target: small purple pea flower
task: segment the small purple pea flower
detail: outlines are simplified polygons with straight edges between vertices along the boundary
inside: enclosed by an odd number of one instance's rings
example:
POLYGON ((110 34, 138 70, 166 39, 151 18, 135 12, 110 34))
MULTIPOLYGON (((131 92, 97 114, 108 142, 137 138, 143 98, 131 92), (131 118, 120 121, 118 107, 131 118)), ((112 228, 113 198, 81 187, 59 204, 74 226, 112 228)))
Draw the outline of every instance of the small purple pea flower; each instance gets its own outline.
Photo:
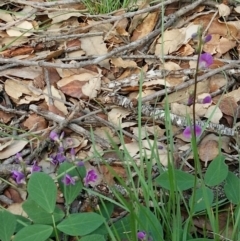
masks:
MULTIPOLYGON (((183 132, 183 136, 188 139, 190 139, 192 137, 191 128, 193 129, 193 125, 192 127, 188 126, 187 126, 183 132)), ((202 129, 199 125, 195 125, 196 137, 197 135, 197 137, 201 135, 202 129)))
POLYGON ((75 164, 80 167, 84 166, 84 162, 78 159, 79 161, 75 164))
POLYGON ((212 37, 209 33, 206 37, 205 35, 204 42, 205 43, 209 42, 212 38, 212 37))
POLYGON ((199 63, 199 67, 200 69, 207 68, 211 65, 213 64, 213 59, 212 55, 208 53, 205 53, 200 55, 199 63))
POLYGON ((52 141, 59 141, 59 136, 55 131, 51 131, 49 137, 52 141))
POLYGON ((21 153, 17 153, 16 156, 17 162, 19 163, 23 163, 24 161, 22 157, 22 154, 21 153))
POLYGON ((143 231, 139 231, 137 234, 137 238, 140 240, 144 240, 146 236, 146 233, 143 231))
POLYGON ((71 185, 75 185, 75 179, 68 174, 67 174, 63 177, 62 181, 66 186, 71 185))
POLYGON ((42 167, 37 165, 39 164, 35 161, 34 160, 33 166, 31 168, 31 173, 36 172, 40 172, 42 168, 40 168, 42 167))
POLYGON ((75 158, 75 149, 73 148, 72 147, 70 151, 71 157, 71 158, 74 162, 75 158))
POLYGON ((202 103, 205 104, 211 103, 212 99, 210 95, 206 96, 204 99, 203 97, 202 103))
POLYGON ((84 177, 84 182, 85 186, 88 186, 90 182, 94 182, 96 181, 98 176, 95 170, 92 169, 88 171, 85 178, 84 177))
POLYGON ((12 178, 14 179, 17 184, 23 183, 25 178, 25 176, 22 172, 16 171, 12 171, 11 174, 12 174, 12 178))

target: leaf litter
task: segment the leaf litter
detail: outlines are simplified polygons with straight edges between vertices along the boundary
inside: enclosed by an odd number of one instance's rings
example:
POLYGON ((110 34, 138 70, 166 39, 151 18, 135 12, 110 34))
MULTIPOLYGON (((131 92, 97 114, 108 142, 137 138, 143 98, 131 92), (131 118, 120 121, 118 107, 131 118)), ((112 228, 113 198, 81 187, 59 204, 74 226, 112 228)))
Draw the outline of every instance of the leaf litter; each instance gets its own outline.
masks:
MULTIPOLYGON (((120 152, 126 149, 138 166, 142 155, 155 166, 159 159, 162 166, 168 167, 168 156, 167 131, 164 121, 165 117, 155 120, 152 114, 147 115, 148 111, 142 111, 142 128, 139 133, 137 107, 141 97, 143 109, 150 105, 150 112, 161 110, 163 114, 166 101, 165 94, 168 93, 168 101, 171 114, 177 121, 172 125, 175 152, 173 156, 175 165, 179 166, 185 162, 189 163, 184 168, 189 172, 193 167, 193 159, 189 142, 182 134, 187 116, 192 117, 192 104, 188 103, 193 90, 194 78, 197 57, 195 52, 196 42, 193 36, 201 26, 205 34, 210 34, 212 39, 203 45, 203 51, 214 55, 213 63, 209 69, 203 69, 199 74, 196 109, 196 117, 200 122, 210 120, 216 128, 207 129, 198 146, 199 157, 205 167, 220 153, 219 143, 222 142, 222 150, 226 155, 229 167, 238 170, 237 148, 231 148, 236 141, 235 125, 239 120, 239 91, 240 21, 236 19, 240 7, 236 2, 233 9, 229 1, 213 6, 198 0, 195 4, 177 5, 172 1, 166 1, 166 9, 163 23, 161 23, 161 4, 149 4, 147 0, 131 11, 124 9, 97 17, 81 11, 85 7, 81 4, 62 4, 57 8, 49 6, 43 1, 17 1, 17 11, 15 5, 7 2, 0 5, 2 9, 0 31, 0 55, 1 96, 0 111, 1 115, 0 146, 0 177, 9 180, 12 168, 17 165, 14 156, 21 152, 30 165, 36 159, 46 172, 50 173, 55 171, 45 158, 54 151, 48 148, 48 138, 50 131, 57 128, 65 133, 70 142, 66 143, 66 150, 74 148, 77 159, 86 160, 86 169, 94 168, 101 178, 91 187, 101 184, 112 186, 118 184, 113 174, 108 169, 106 163, 112 167, 116 175, 126 181, 125 161, 116 152, 111 143, 112 140, 118 147, 120 152), (213 96, 210 104, 204 104, 200 102, 207 95, 213 96), (157 158, 152 155, 153 146, 158 146, 157 158), (121 131, 124 143, 121 143, 119 136, 121 131), (94 156, 97 150, 99 157, 94 156), (12 12, 4 11, 11 8, 12 12), (225 136, 220 133, 230 133, 225 136), (105 155, 106 151, 112 154, 105 155)), ((7 186, 0 192, 7 197, 8 202, 0 200, 1 204, 13 213, 22 213, 21 203, 27 198, 13 199, 20 196, 23 189, 19 186, 19 191, 9 195, 12 189, 7 186)), ((195 221, 197 227, 201 225, 195 221)))

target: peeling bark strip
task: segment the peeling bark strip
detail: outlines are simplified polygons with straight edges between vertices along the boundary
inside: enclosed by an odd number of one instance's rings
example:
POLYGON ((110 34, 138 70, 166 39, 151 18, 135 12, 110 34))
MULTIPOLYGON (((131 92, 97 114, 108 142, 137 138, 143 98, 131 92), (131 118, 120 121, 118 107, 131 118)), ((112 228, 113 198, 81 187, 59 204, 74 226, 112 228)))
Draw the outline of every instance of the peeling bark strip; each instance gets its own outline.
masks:
MULTIPOLYGON (((231 128, 229 128, 221 124, 217 124, 209 122, 202 121, 200 120, 196 120, 196 124, 200 126, 206 130, 216 132, 219 134, 229 136, 235 136, 239 133, 238 132, 231 128)), ((116 94, 112 96, 110 95, 104 100, 108 103, 110 102, 119 106, 121 106, 125 108, 130 109, 137 113, 137 101, 132 101, 125 97, 120 95, 116 94)), ((143 104, 141 108, 141 113, 146 116, 154 118, 156 120, 160 120, 164 122, 166 119, 166 115, 164 110, 147 105, 143 104)), ((175 125, 180 127, 184 127, 189 126, 189 122, 187 118, 182 116, 175 115, 170 113, 169 117, 171 121, 171 123, 175 125)))

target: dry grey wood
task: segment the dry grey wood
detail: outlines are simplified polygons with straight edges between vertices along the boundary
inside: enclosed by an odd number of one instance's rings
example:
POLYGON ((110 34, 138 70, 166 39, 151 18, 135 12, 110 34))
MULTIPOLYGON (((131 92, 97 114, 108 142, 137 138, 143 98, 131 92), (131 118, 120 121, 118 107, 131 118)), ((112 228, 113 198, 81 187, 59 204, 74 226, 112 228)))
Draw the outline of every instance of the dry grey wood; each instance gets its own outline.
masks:
MULTIPOLYGON (((239 135, 238 134, 238 133, 235 129, 229 128, 223 125, 199 120, 196 120, 196 124, 200 126, 206 130, 216 132, 222 135, 233 136, 239 135)), ((113 94, 106 97, 105 100, 106 103, 113 103, 113 104, 121 106, 125 108, 130 109, 136 113, 137 113, 137 103, 134 102, 127 98, 127 97, 116 94, 113 94)), ((164 109, 155 108, 149 105, 144 105, 144 103, 141 107, 141 112, 143 115, 151 117, 157 120, 161 120, 161 121, 165 122, 166 118, 166 114, 164 109)), ((187 118, 182 116, 175 115, 170 113, 169 115, 171 123, 180 127, 184 127, 189 126, 190 123, 189 123, 187 118)))

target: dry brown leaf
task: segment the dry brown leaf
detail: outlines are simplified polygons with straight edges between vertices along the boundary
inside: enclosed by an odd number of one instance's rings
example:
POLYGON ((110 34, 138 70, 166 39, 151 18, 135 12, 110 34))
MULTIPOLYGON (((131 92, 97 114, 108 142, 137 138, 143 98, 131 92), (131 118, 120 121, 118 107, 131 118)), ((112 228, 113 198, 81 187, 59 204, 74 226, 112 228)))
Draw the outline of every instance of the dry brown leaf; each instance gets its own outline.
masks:
POLYGON ((10 79, 7 79, 5 82, 5 90, 10 97, 15 101, 17 102, 22 95, 32 95, 32 92, 29 90, 28 85, 29 82, 25 81, 18 81, 10 79))
POLYGON ((22 207, 22 203, 14 203, 10 205, 9 205, 7 209, 9 212, 15 215, 20 215, 27 218, 28 216, 25 212, 22 207))
POLYGON ((142 38, 149 34, 154 28, 158 19, 159 13, 159 11, 155 11, 157 12, 148 13, 148 14, 141 23, 137 26, 132 35, 131 40, 132 42, 142 38))
MULTIPOLYGON (((86 52, 87 56, 96 55, 106 55, 108 51, 105 42, 104 44, 103 36, 92 36, 94 37, 82 38, 81 41, 81 48, 86 52)), ((99 63, 100 66, 106 68, 106 69, 110 69, 109 59, 105 59, 99 63)))
POLYGON ((222 3, 223 4, 219 4, 218 6, 219 16, 221 17, 225 17, 229 16, 231 12, 230 8, 226 5, 222 3))
POLYGON ((218 54, 217 53, 216 57, 220 57, 231 49, 235 47, 236 45, 236 41, 233 41, 223 37, 219 39, 221 40, 220 41, 216 49, 216 50, 218 54))
POLYGON ((115 135, 115 131, 114 133, 113 130, 108 127, 99 127, 101 128, 97 128, 93 131, 94 133, 95 134, 99 136, 105 140, 109 141, 110 140, 114 142, 116 144, 120 144, 120 140, 118 136, 115 135))
POLYGON ((29 130, 33 128, 33 126, 35 131, 42 130, 48 127, 48 124, 45 118, 34 113, 35 114, 30 114, 27 119, 23 122, 23 126, 27 128, 29 130))
POLYGON ((1 147, 0 156, 0 160, 11 157, 11 156, 15 155, 23 149, 28 143, 28 141, 24 140, 12 140, 9 142, 8 143, 7 147, 5 143, 4 147, 5 147, 4 149, 2 144, 0 147, 1 147))
POLYGON ((229 22, 222 22, 224 23, 219 22, 216 18, 211 22, 213 16, 213 14, 209 14, 207 15, 203 15, 195 19, 194 22, 196 24, 202 24, 204 29, 209 25, 209 21, 211 24, 208 29, 208 34, 218 34, 221 36, 223 36, 229 39, 231 39, 235 40, 238 34, 238 30, 237 29, 234 25, 230 24, 227 23, 229 22))
POLYGON ((209 78, 209 83, 210 93, 214 92, 218 90, 227 84, 228 80, 227 79, 224 75, 220 74, 217 74, 209 78))
POLYGON ((240 5, 236 7, 233 9, 238 13, 240 13, 240 5))
POLYGON ((225 114, 233 117, 237 115, 236 114, 238 110, 238 105, 233 97, 229 96, 225 96, 227 97, 222 98, 219 104, 219 107, 221 111, 225 114))
POLYGON ((205 162, 205 166, 207 166, 207 162, 208 162, 214 159, 219 153, 219 137, 213 134, 209 134, 204 137, 198 147, 198 151, 199 157, 201 161, 205 162))
MULTIPOLYGON (((192 84, 190 87, 179 90, 168 95, 168 102, 171 103, 177 103, 175 102, 186 104, 188 103, 188 100, 191 93, 193 93, 193 89, 194 87, 192 84)), ((197 94, 198 95, 204 93, 209 93, 209 84, 208 80, 204 80, 204 81, 198 83, 197 94)), ((165 97, 162 102, 165 103, 166 99, 165 97)))
POLYGON ((161 69, 164 69, 170 71, 180 70, 181 68, 177 63, 170 61, 168 61, 164 63, 161 69))
POLYGON ((125 109, 121 107, 115 107, 109 112, 108 113, 108 120, 113 124, 117 126, 121 125, 122 121, 122 119, 126 117, 130 114, 131 114, 131 111, 125 109))
POLYGON ((113 186, 116 182, 115 181, 115 177, 122 178, 120 179, 126 180, 128 176, 127 177, 127 173, 124 167, 119 165, 117 166, 111 165, 111 167, 106 166, 102 165, 100 167, 100 172, 104 177, 104 182, 106 182, 109 186, 113 186), (114 176, 113 174, 114 172, 114 176))
POLYGON ((79 99, 85 99, 89 98, 87 96, 83 94, 82 89, 82 87, 88 82, 86 81, 82 81, 74 80, 69 83, 61 87, 60 88, 61 91, 65 94, 72 97, 79 99))
POLYGON ((195 51, 194 47, 193 49, 192 46, 189 44, 185 44, 187 45, 183 45, 177 52, 177 55, 184 56, 182 57, 192 55, 195 51))
POLYGON ((223 115, 221 110, 220 110, 218 106, 210 106, 207 110, 204 117, 209 118, 207 119, 211 119, 209 120, 214 123, 219 124, 220 120, 221 119, 223 115))
POLYGON ((191 113, 191 109, 190 107, 183 104, 179 104, 175 102, 171 104, 171 113, 175 114, 176 115, 182 116, 186 116, 190 114, 191 113))
POLYGON ((4 111, 0 110, 0 122, 5 123, 5 124, 9 122, 11 119, 15 117, 15 114, 11 113, 8 113, 4 111))
MULTIPOLYGON (((225 98, 226 97, 233 97, 235 101, 236 102, 240 101, 240 86, 239 88, 232 91, 222 96, 225 98)), ((217 99, 219 99, 215 97, 214 100, 217 99)))
POLYGON ((116 58, 111 58, 111 62, 115 67, 128 68, 137 68, 137 65, 135 61, 131 60, 124 60, 120 57, 116 58))
POLYGON ((59 90, 58 90, 53 86, 51 86, 51 93, 53 97, 63 100, 63 102, 59 101, 57 100, 52 99, 53 105, 51 103, 48 96, 48 90, 46 86, 45 89, 42 91, 47 95, 44 95, 47 105, 48 103, 49 109, 49 110, 54 111, 55 114, 57 110, 64 114, 62 115, 67 115, 68 113, 67 107, 65 106, 64 101, 65 103, 66 99, 63 93, 59 90))
POLYGON ((163 33, 163 36, 158 39, 155 50, 155 55, 159 56, 171 54, 172 52, 176 51, 182 46, 184 38, 185 38, 185 34, 183 33, 178 29, 171 29, 173 30, 168 30, 163 33))
POLYGON ((9 187, 11 188, 9 188, 4 191, 4 195, 10 199, 15 203, 22 203, 24 201, 21 197, 21 196, 17 190, 13 188, 9 187))
POLYGON ((62 10, 61 12, 57 11, 50 11, 47 13, 49 18, 52 19, 52 24, 63 22, 63 21, 68 19, 72 17, 81 17, 82 15, 81 13, 76 11, 72 11, 68 10, 69 11, 64 11, 62 10))
POLYGON ((83 84, 82 90, 83 94, 89 97, 89 99, 93 99, 93 98, 97 97, 97 95, 101 88, 101 79, 100 77, 96 77, 91 79, 86 83, 85 84, 84 86, 83 84))
POLYGON ((27 36, 30 36, 34 33, 32 33, 28 30, 33 30, 33 26, 31 22, 27 21, 24 21, 14 27, 10 28, 6 30, 7 34, 12 37, 27 36))

